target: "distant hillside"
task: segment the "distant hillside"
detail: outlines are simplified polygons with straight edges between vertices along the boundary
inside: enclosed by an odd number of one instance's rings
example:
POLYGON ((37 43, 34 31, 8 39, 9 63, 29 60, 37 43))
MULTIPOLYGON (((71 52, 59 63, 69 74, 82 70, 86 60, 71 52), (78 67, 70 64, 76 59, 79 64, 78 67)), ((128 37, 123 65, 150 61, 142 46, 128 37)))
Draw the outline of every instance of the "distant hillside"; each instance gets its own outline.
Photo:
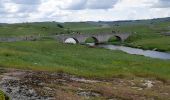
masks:
POLYGON ((108 25, 112 26, 113 25, 117 26, 122 25, 120 26, 124 25, 122 26, 131 25, 141 25, 156 24, 157 23, 170 21, 170 17, 166 17, 168 18, 158 18, 154 19, 142 20, 132 20, 118 21, 103 21, 95 22, 91 21, 87 22, 87 23, 95 25, 100 25, 98 26, 103 25, 108 25))
POLYGON ((4 25, 8 25, 5 23, 0 23, 0 26, 4 25))
POLYGON ((169 33, 170 29, 169 31, 170 24, 169 26, 170 18, 170 17, 166 18, 161 18, 145 20, 136 20, 118 21, 102 21, 96 22, 92 21, 82 22, 67 22, 63 23, 55 22, 41 22, 25 23, 9 24, 1 23, 0 26, 0 36, 4 37, 15 36, 34 35, 52 35, 61 34, 78 33, 76 32, 85 33, 98 33, 111 32, 114 30, 125 32, 138 32, 139 29, 144 26, 147 28, 149 27, 151 28, 147 30, 153 30, 160 33, 160 32, 169 33), (128 27, 132 26, 131 27, 131 28, 128 27))
MULTIPOLYGON (((69 22, 61 23, 52 21, 54 22, 39 22, 27 23, 11 24, 10 25, 22 25, 20 24, 25 25, 40 26, 44 26, 53 27, 57 26, 59 24, 63 25, 66 28, 79 28, 92 27, 105 26, 110 25, 108 26, 128 25, 142 25, 155 24, 157 23, 170 21, 170 17, 166 17, 168 18, 157 18, 153 19, 141 20, 130 20, 114 21, 97 21, 99 22, 94 21, 80 22, 69 22)), ((9 24, 4 23, 0 23, 0 25, 7 25, 9 24)))

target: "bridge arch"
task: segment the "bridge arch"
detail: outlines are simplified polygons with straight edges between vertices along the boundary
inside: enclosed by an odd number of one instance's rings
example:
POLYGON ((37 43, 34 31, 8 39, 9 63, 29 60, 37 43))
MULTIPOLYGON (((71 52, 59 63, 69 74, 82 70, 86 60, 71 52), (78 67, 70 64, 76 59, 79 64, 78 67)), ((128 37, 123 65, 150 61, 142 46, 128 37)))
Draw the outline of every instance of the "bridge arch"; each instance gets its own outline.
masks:
POLYGON ((79 43, 78 39, 77 39, 73 37, 69 37, 69 38, 64 39, 64 43, 65 43, 78 44, 79 43))
POLYGON ((93 37, 88 37, 85 39, 85 43, 99 43, 99 41, 96 37, 92 36, 93 37))
POLYGON ((122 41, 122 38, 119 36, 115 35, 115 36, 118 41, 122 41))
POLYGON ((122 41, 121 37, 119 36, 114 35, 112 36, 108 39, 108 42, 111 42, 122 41))

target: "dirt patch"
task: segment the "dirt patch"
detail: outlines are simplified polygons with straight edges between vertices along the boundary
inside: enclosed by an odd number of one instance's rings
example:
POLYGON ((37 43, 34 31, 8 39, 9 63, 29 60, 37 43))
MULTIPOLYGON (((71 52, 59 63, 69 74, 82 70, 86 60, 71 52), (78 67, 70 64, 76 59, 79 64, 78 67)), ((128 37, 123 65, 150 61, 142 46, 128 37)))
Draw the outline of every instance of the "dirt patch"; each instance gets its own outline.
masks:
POLYGON ((26 71, 20 70, 10 69, 5 71, 3 72, 6 72, 1 75, 2 78, 0 84, 1 89, 6 93, 13 99, 11 100, 82 100, 86 99, 113 100, 159 100, 157 99, 165 100, 169 100, 170 96, 170 83, 165 83, 161 81, 153 79, 143 78, 135 77, 137 78, 131 79, 119 78, 115 78, 108 80, 92 80, 84 78, 80 78, 75 76, 62 73, 37 72, 35 71, 26 71))

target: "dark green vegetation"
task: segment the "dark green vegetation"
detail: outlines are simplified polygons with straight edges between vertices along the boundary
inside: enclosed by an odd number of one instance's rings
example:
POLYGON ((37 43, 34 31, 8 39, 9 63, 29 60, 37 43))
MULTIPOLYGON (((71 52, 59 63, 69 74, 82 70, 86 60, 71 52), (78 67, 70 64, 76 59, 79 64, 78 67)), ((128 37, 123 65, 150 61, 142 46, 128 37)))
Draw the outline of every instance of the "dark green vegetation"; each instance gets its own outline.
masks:
POLYGON ((115 37, 111 37, 108 41, 110 43, 117 43, 121 41, 119 39, 115 37))
MULTIPOLYGON (((78 45, 73 45, 61 44, 47 38, 40 41, 25 42, 5 43, 0 43, 0 66, 5 67, 28 69, 38 70, 53 71, 65 72, 82 76, 91 77, 106 77, 104 78, 115 77, 133 76, 154 77, 164 79, 170 79, 170 60, 165 60, 153 59, 141 56, 131 55, 118 51, 111 51, 103 49, 93 48, 89 48, 84 46, 78 45)), ((117 32, 129 32, 133 35, 123 44, 127 45, 147 49, 155 49, 165 51, 170 51, 170 36, 165 36, 164 33, 170 31, 170 19, 164 20, 158 20, 140 21, 118 22, 90 22, 68 23, 61 23, 51 22, 35 23, 13 24, 9 25, 9 24, 0 26, 0 36, 3 37, 15 36, 36 35, 53 35, 67 33, 73 34, 78 32, 83 33, 95 33, 112 32, 113 30, 117 32)), ((109 41, 110 42, 117 43, 116 39, 114 38, 109 41)), ((94 42, 94 39, 90 39, 86 41, 94 42)))
POLYGON ((4 93, 1 91, 0 92, 0 100, 6 100, 5 97, 4 93))
POLYGON ((92 37, 91 38, 87 38, 85 42, 88 43, 97 43, 98 41, 96 38, 92 37))

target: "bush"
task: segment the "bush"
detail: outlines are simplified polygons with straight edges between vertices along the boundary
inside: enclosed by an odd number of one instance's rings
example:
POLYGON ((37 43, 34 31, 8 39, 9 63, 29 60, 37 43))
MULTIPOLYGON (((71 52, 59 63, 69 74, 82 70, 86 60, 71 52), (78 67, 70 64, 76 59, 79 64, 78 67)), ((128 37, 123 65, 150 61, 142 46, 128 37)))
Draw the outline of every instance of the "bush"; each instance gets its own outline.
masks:
POLYGON ((58 24, 56 25, 60 28, 64 28, 64 26, 60 24, 58 24))
POLYGON ((5 100, 5 96, 3 92, 1 90, 0 92, 0 100, 5 100))

